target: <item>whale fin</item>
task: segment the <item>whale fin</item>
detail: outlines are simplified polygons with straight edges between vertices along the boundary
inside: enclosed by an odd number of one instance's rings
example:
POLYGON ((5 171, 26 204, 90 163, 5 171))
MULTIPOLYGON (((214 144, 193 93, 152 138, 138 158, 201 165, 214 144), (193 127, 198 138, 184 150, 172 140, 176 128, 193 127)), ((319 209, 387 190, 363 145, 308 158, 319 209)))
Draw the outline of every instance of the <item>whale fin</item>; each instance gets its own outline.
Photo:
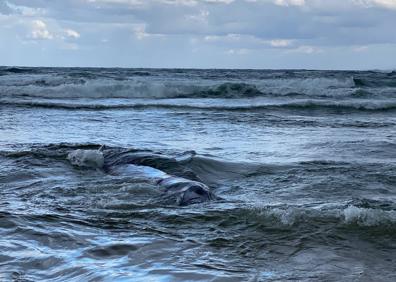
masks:
POLYGON ((176 161, 180 163, 181 164, 187 164, 192 161, 193 157, 196 156, 196 152, 192 150, 193 151, 187 151, 180 155, 181 156, 176 157, 176 161))

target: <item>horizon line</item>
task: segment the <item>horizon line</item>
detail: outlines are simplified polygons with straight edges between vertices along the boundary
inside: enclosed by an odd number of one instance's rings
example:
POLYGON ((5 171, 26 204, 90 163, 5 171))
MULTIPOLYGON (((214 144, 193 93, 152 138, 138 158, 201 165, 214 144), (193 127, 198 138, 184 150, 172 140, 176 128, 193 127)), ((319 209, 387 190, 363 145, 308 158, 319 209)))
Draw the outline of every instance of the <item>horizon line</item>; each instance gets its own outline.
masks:
POLYGON ((269 71, 274 70, 297 71, 358 71, 356 72, 363 71, 378 71, 389 72, 396 71, 396 67, 388 69, 375 68, 371 69, 340 69, 320 68, 316 69, 312 68, 313 69, 307 68, 277 68, 279 69, 273 68, 212 68, 190 67, 136 67, 114 66, 111 67, 107 66, 47 66, 40 66, 18 65, 0 65, 0 68, 47 68, 80 69, 130 69, 163 70, 179 69, 182 70, 233 70, 237 71, 240 70, 269 71))

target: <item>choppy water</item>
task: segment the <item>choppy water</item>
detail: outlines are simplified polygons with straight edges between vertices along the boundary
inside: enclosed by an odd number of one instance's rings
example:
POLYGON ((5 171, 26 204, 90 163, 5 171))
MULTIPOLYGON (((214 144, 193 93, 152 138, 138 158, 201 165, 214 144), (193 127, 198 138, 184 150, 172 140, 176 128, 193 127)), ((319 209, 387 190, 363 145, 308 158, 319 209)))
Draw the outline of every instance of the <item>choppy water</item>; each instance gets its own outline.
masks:
POLYGON ((0 281, 273 281, 277 280, 328 281, 396 281, 396 72, 205 70, 2 68, 0 74, 0 281), (162 189, 144 178, 126 174, 113 175, 96 168, 73 166, 66 157, 75 150, 95 150, 105 144, 105 158, 126 152, 153 152, 178 159, 190 154, 193 158, 164 168, 170 174, 181 168, 198 176, 218 196, 217 200, 182 207, 165 195, 162 189))

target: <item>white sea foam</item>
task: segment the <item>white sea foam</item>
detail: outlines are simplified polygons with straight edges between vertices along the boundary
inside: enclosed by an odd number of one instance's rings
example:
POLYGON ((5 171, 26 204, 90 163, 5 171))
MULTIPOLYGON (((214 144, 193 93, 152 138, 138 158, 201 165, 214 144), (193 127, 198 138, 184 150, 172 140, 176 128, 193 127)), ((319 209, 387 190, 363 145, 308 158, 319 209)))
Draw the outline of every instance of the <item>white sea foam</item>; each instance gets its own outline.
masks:
POLYGON ((309 95, 319 95, 330 96, 341 95, 343 92, 345 95, 345 90, 349 88, 354 88, 355 84, 352 77, 343 79, 329 78, 305 78, 271 79, 262 80, 257 82, 258 89, 263 92, 267 92, 284 95, 291 93, 297 93, 309 95), (338 92, 337 89, 343 90, 338 92))
POLYGON ((262 215, 264 215, 270 218, 273 218, 283 225, 290 226, 294 224, 297 220, 300 215, 301 217, 301 211, 297 209, 293 208, 282 209, 278 208, 272 208, 274 209, 270 209, 264 210, 262 211, 262 215))
POLYGON ((0 93, 7 95, 22 95, 31 97, 52 98, 142 98, 157 98, 176 97, 182 95, 190 95, 195 92, 202 90, 205 86, 197 85, 191 85, 190 82, 175 82, 157 81, 131 80, 98 79, 88 80, 83 83, 80 80, 73 84, 70 80, 66 80, 62 84, 57 77, 55 80, 52 78, 45 80, 45 83, 41 83, 41 80, 28 80, 24 82, 16 81, 12 81, 4 82, 0 88, 0 93))
POLYGON ((318 221, 327 221, 335 223, 351 225, 357 225, 363 227, 381 227, 394 226, 396 223, 396 211, 392 210, 386 210, 370 208, 362 208, 351 205, 346 208, 336 205, 333 206, 329 205, 327 207, 307 208, 296 206, 256 206, 248 210, 247 216, 257 218, 255 219, 267 223, 271 222, 281 226, 289 226, 318 221))
POLYGON ((350 224, 352 223, 357 224, 363 226, 376 226, 396 223, 396 211, 387 211, 369 208, 362 208, 354 206, 348 206, 343 212, 345 222, 350 224))

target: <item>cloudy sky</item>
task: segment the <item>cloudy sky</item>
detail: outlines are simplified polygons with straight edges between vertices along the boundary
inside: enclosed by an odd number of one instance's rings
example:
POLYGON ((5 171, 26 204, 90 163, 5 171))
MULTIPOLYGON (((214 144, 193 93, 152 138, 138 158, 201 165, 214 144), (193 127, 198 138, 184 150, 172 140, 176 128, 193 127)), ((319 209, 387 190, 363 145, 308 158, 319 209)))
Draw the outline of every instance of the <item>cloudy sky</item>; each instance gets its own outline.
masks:
POLYGON ((188 0, 0 0, 0 65, 51 66, 158 67, 225 68, 299 68, 322 69, 396 69, 396 0, 188 0))

